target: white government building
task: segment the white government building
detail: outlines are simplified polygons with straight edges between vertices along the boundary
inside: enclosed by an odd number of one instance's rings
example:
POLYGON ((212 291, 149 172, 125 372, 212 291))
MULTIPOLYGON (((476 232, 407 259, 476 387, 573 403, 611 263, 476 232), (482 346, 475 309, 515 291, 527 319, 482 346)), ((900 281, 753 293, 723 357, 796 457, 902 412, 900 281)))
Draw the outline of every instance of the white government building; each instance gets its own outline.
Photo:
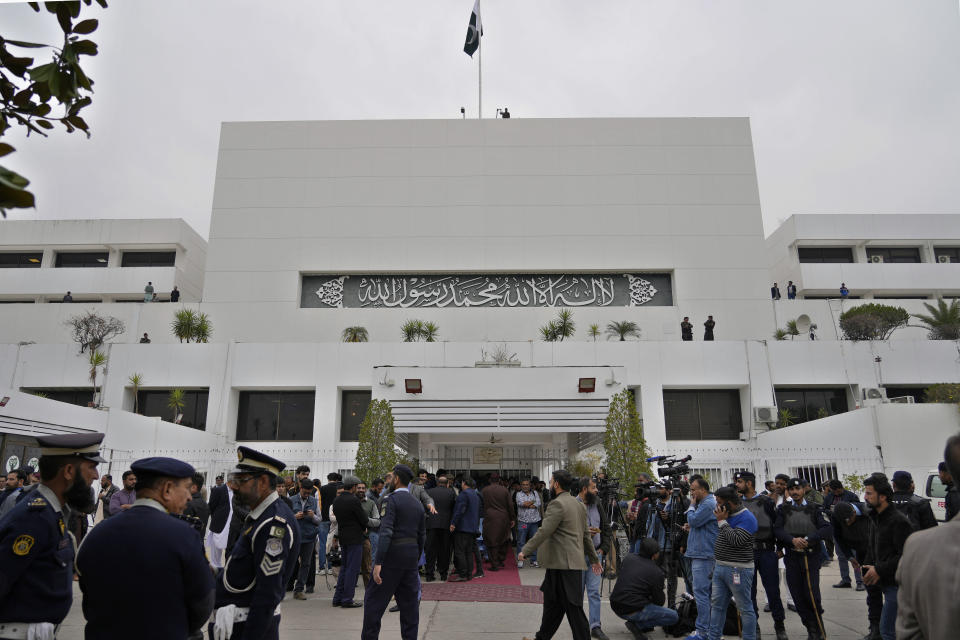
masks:
POLYGON ((960 355, 955 342, 928 340, 923 328, 902 328, 888 341, 840 341, 839 314, 864 300, 885 298, 915 314, 926 301, 960 296, 960 215, 794 215, 765 239, 748 118, 534 119, 503 120, 328 121, 225 123, 222 127, 209 241, 178 219, 0 221, 0 447, 8 469, 37 456, 31 433, 105 430, 110 472, 121 473, 137 456, 177 455, 212 475, 229 467, 237 442, 272 452, 292 466, 306 462, 316 477, 352 467, 360 421, 371 398, 391 400, 401 443, 429 468, 542 475, 599 444, 611 395, 632 389, 652 452, 694 456, 690 465, 727 482, 733 469, 752 468, 763 479, 781 471, 818 479, 902 467, 924 477, 941 457, 944 438, 960 429, 957 406, 916 402, 931 383, 960 382, 960 355), (122 319, 127 330, 103 349, 108 358, 98 409, 93 407, 87 359, 72 340, 65 321, 86 310, 122 319), (181 307, 208 314, 214 329, 209 343, 180 343, 169 326, 181 307), (572 310, 576 334, 562 341, 544 342, 539 331, 562 307, 572 310), (642 334, 623 341, 589 337, 589 325, 635 321, 642 334), (401 326, 410 319, 436 323, 436 342, 402 342, 401 326), (817 329, 782 342, 771 337, 792 318, 817 329), (368 329, 369 343, 343 343, 340 332, 355 325, 368 329), (166 401, 172 389, 184 389, 185 406, 175 413, 166 401), (685 315, 694 324, 694 341, 682 342, 679 325, 685 315), (708 314, 716 320, 716 341, 702 340, 708 314), (146 282, 153 282, 159 301, 144 303, 146 282), (778 427, 778 413, 785 408, 795 425, 778 427), (787 300, 787 281, 797 284, 798 299, 787 300), (778 282, 784 299, 771 300, 772 282, 778 282), (135 373, 143 378, 137 395, 128 378, 135 373), (181 290, 179 303, 167 302, 174 284, 181 290), (838 299, 841 281, 851 290, 848 300, 838 299))

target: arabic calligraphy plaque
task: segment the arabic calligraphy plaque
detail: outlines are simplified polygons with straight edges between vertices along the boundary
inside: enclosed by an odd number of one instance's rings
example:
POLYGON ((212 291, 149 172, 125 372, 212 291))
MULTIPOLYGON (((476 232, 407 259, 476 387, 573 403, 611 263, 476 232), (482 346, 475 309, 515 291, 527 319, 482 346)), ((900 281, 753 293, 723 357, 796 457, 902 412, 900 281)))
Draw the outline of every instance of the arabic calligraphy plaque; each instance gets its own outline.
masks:
POLYGON ((671 277, 666 273, 608 274, 442 274, 418 275, 303 275, 302 281, 301 308, 387 308, 550 307, 599 307, 668 306, 673 305, 671 277))

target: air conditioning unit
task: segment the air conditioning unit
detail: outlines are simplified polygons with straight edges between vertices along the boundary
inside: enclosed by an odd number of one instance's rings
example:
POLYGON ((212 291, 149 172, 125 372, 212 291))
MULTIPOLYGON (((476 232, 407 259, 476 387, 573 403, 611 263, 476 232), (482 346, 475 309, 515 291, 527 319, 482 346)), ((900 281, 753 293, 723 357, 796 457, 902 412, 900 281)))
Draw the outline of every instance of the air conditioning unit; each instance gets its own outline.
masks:
POLYGON ((952 261, 951 260, 950 256, 946 255, 940 255, 938 256, 937 257, 937 262, 943 264, 949 263, 952 261))
POLYGON ((907 395, 909 396, 900 396, 896 397, 888 398, 888 402, 892 403, 913 404, 916 402, 914 396, 907 395))
POLYGON ((882 255, 874 255, 869 257, 869 261, 872 263, 883 263, 884 259, 882 255))
POLYGON ((866 401, 869 400, 886 400, 886 393, 885 389, 879 388, 862 388, 862 399, 866 401))
POLYGON ((765 423, 772 424, 778 422, 778 413, 776 407, 754 407, 753 411, 754 413, 754 421, 758 423, 765 423))

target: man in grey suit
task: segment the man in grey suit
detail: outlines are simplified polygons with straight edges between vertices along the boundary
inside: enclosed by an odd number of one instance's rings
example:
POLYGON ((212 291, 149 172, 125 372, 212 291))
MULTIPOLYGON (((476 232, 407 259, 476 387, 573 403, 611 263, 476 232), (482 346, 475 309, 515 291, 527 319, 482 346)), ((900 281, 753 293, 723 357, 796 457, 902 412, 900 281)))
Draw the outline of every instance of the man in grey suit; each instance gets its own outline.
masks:
MULTIPOLYGON (((896 637, 902 640, 954 638, 960 625, 960 609, 957 605, 957 567, 960 563, 960 514, 941 526, 914 532, 907 538, 897 571, 896 578, 899 588, 897 599, 896 637)), ((960 477, 960 435, 954 435, 947 440, 943 458, 953 478, 960 477)))
POLYGON ((589 624, 582 607, 582 583, 585 566, 584 555, 588 558, 594 573, 600 576, 602 569, 588 526, 587 513, 584 505, 569 493, 575 480, 567 470, 558 470, 553 473, 550 485, 551 493, 557 496, 548 503, 540 528, 535 536, 527 542, 517 560, 522 562, 526 556, 536 551, 540 565, 547 570, 541 589, 544 595, 544 603, 540 630, 536 634, 536 640, 550 640, 557 630, 565 614, 571 628, 573 640, 588 640, 590 636, 589 624))

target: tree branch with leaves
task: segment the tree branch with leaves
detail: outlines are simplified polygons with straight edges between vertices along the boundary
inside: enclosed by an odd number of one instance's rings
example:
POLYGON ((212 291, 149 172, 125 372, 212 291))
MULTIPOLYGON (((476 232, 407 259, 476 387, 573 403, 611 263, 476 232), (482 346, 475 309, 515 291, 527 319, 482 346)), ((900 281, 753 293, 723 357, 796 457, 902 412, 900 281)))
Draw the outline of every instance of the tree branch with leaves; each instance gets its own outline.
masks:
MULTIPOLYGON (((81 66, 82 56, 93 56, 98 54, 97 43, 82 37, 93 33, 99 24, 97 19, 86 19, 79 21, 82 5, 89 6, 95 1, 103 8, 107 7, 106 0, 75 0, 62 2, 44 2, 43 7, 47 12, 55 15, 63 34, 63 42, 58 46, 10 39, 0 36, 0 138, 14 125, 25 129, 28 136, 34 133, 46 137, 58 122, 70 133, 79 130, 90 136, 89 126, 79 113, 92 103, 93 80, 88 77, 81 66), (50 49, 52 54, 48 62, 15 53, 27 49, 50 49), (63 112, 53 116, 55 100, 63 112)), ((6 209, 35 207, 35 195, 26 189, 30 180, 5 167, 0 166, 0 214, 6 218, 6 209)), ((6 156, 16 150, 10 145, 0 142, 0 157, 6 156)), ((37 12, 41 11, 40 2, 26 3, 37 12)))

